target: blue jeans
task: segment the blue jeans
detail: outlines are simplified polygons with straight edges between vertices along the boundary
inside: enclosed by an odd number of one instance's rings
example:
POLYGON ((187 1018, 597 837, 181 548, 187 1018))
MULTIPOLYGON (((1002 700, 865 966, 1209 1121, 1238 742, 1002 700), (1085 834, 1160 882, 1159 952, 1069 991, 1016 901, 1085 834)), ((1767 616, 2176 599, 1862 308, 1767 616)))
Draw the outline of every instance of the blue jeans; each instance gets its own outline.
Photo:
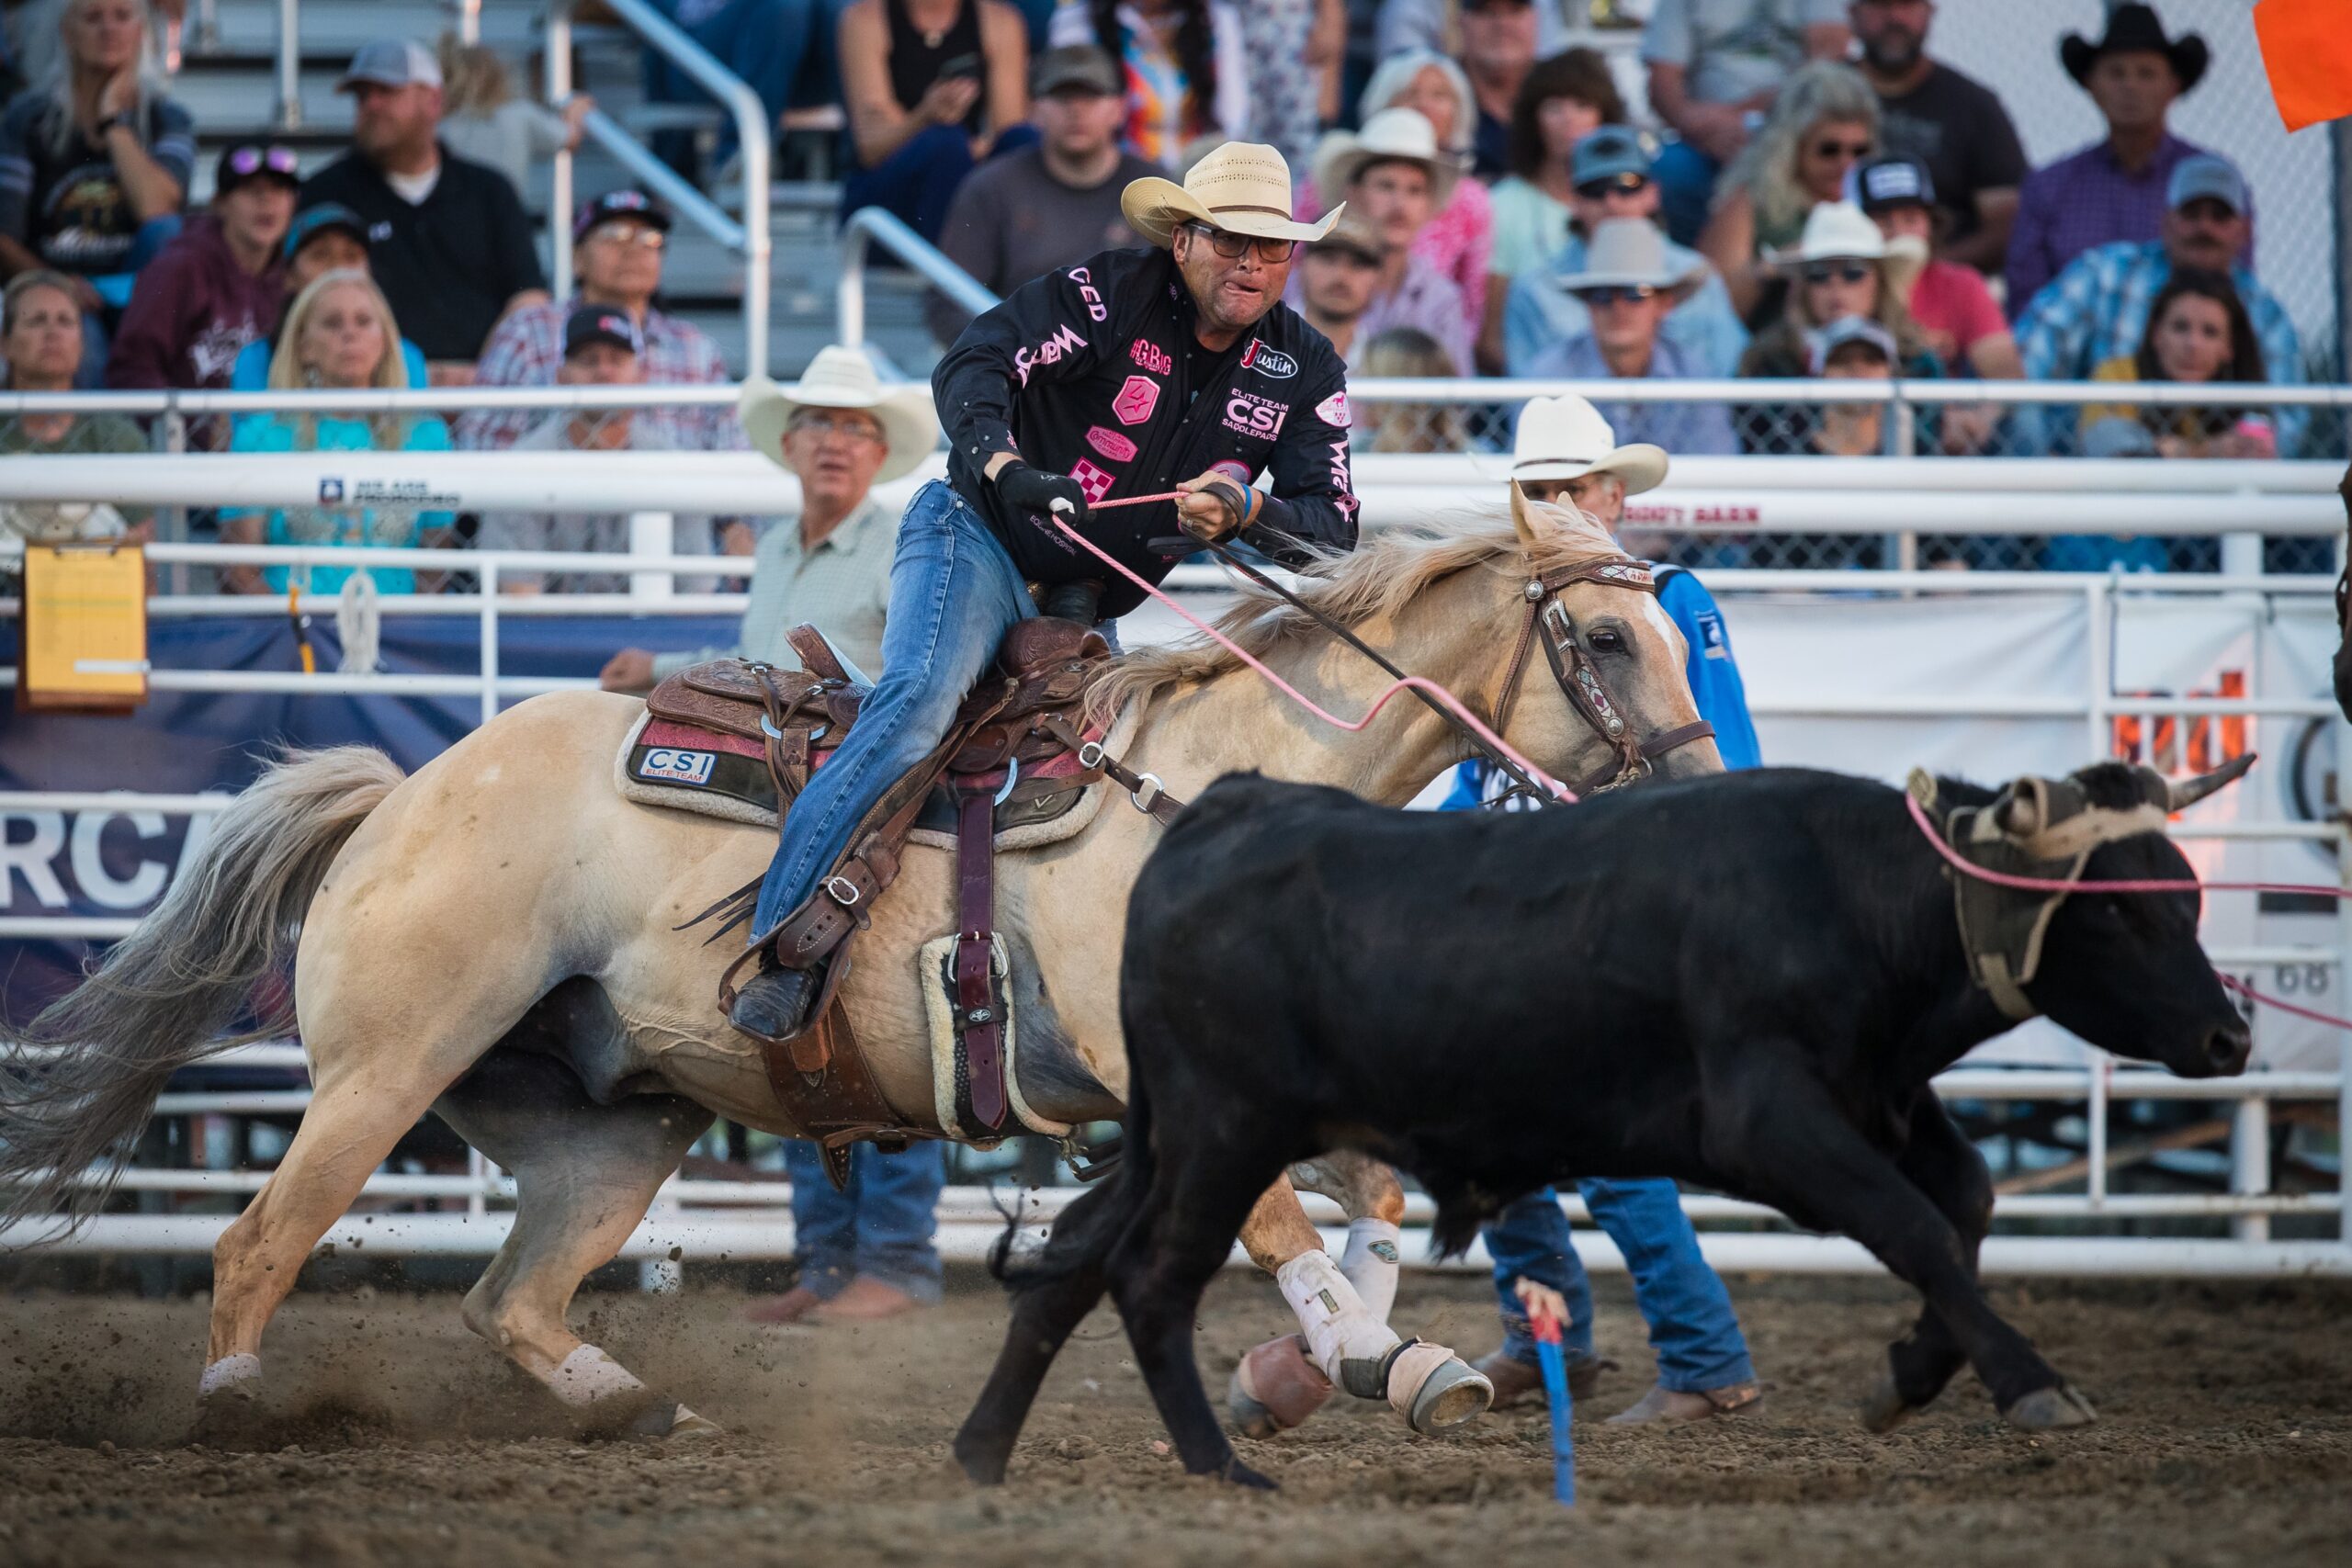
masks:
POLYGON ((1013 625, 1038 613, 1024 581, 978 512, 945 482, 934 480, 919 490, 899 527, 883 640, 881 675, 842 747, 814 773, 787 813, 780 842, 761 890, 753 919, 754 941, 764 938, 810 895, 843 852, 860 820, 891 785, 942 742, 966 694, 995 656, 1004 635, 1013 625))
MULTIPOLYGON (((1584 1180, 1578 1190, 1598 1223, 1620 1248, 1632 1273, 1637 1306, 1647 1322, 1660 1383, 1670 1391, 1696 1393, 1754 1381, 1752 1363, 1725 1288, 1702 1257, 1672 1181, 1656 1179, 1636 1180, 1584 1180)), ((1571 1365, 1593 1359, 1592 1304, 1588 1276, 1574 1248, 1567 1222, 1553 1190, 1514 1201, 1484 1233, 1506 1332, 1505 1352, 1531 1365, 1538 1359, 1529 1323, 1511 1286, 1522 1276, 1556 1290, 1567 1300, 1571 1319, 1563 1344, 1571 1365)))
POLYGON ((1709 216, 1713 190, 1723 167, 1715 160, 1687 141, 1672 141, 1661 146, 1652 164, 1652 176, 1660 189, 1660 216, 1668 237, 1686 246, 1695 246, 1709 216))
MULTIPOLYGON (((882 206, 928 242, 936 243, 956 190, 976 166, 967 132, 962 126, 933 126, 915 135, 887 159, 869 169, 855 169, 844 179, 840 211, 842 217, 869 206, 882 206)), ((1039 137, 1034 127, 1023 124, 1007 128, 990 145, 990 159, 1035 144, 1039 137)))
MULTIPOLYGON (((796 102, 796 90, 813 60, 816 68, 805 100, 812 103, 837 102, 835 28, 850 0, 652 0, 654 6, 754 91, 765 111, 771 141, 782 114, 796 102)), ((712 101, 698 85, 655 50, 644 51, 646 97, 654 103, 700 103, 712 101)), ((680 132, 661 132, 655 138, 656 151, 667 163, 679 164, 675 153, 691 148, 691 137, 680 132)), ((719 132, 718 156, 722 162, 738 143, 731 117, 719 132)))
POLYGON ((836 1192, 825 1174, 816 1144, 796 1138, 786 1143, 800 1284, 826 1301, 835 1297, 855 1275, 876 1280, 929 1304, 941 1297, 943 1265, 933 1244, 937 1204, 945 1179, 944 1150, 938 1142, 919 1141, 901 1152, 888 1155, 868 1143, 854 1145, 849 1188, 836 1192))

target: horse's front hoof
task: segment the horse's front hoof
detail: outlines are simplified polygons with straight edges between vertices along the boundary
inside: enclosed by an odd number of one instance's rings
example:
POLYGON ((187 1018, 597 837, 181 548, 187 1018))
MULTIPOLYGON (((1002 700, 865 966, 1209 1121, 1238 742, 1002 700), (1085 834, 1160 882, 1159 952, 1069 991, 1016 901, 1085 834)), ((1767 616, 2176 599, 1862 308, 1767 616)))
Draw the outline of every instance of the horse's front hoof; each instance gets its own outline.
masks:
POLYGON ((264 1408, 256 1392, 249 1387, 235 1387, 200 1395, 189 1441, 193 1444, 214 1448, 247 1450, 269 1447, 275 1423, 264 1408))
POLYGON ((2082 1427, 2096 1423, 2097 1414, 2086 1398, 2063 1382, 2056 1386, 2034 1391, 2019 1398, 2001 1413, 2011 1426, 2029 1431, 2045 1431, 2082 1427))
POLYGON ((1229 1416, 1240 1435, 1258 1439, 1267 1439, 1304 1423, 1330 1398, 1334 1385, 1306 1358, 1303 1339, 1294 1333, 1257 1346, 1244 1355, 1230 1380, 1227 1395, 1229 1416))
POLYGON ((1495 1391, 1491 1381, 1444 1347, 1408 1342, 1394 1358, 1388 1370, 1390 1404, 1405 1415, 1413 1430, 1426 1436, 1446 1435, 1476 1420, 1492 1405, 1495 1391))
POLYGON ((1877 1382, 1862 1399, 1860 1409, 1860 1421, 1865 1429, 1874 1434, 1883 1435, 1891 1432, 1924 1408, 1908 1403, 1900 1393, 1892 1371, 1882 1371, 1877 1382))

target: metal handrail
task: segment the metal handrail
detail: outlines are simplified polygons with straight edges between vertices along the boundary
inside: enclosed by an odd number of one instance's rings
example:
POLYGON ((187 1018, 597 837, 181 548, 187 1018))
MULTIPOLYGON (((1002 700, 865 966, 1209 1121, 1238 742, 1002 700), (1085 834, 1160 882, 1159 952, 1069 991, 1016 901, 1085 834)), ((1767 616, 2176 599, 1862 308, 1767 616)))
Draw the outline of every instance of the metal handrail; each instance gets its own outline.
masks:
POLYGON ((277 125, 286 130, 300 129, 302 119, 300 88, 300 0, 278 0, 276 50, 276 69, 277 94, 277 125))
MULTIPOLYGON (((675 64, 732 113, 740 140, 744 194, 742 222, 714 230, 708 220, 718 211, 708 201, 678 202, 680 214, 733 250, 743 261, 744 375, 764 377, 768 366, 771 248, 769 209, 773 130, 759 97, 699 44, 643 0, 603 0, 607 11, 639 36, 642 42, 675 64)), ((555 292, 568 298, 573 283, 570 218, 573 206, 572 155, 567 148, 555 154, 550 215, 555 292)), ((546 28, 546 98, 560 104, 572 96, 571 61, 572 13, 579 0, 550 0, 546 28)), ((624 152, 600 131, 599 143, 617 153, 635 175, 650 179, 650 155, 628 138, 637 156, 624 152)), ((674 200, 676 186, 663 185, 664 197, 674 200)))
POLYGON ((1000 304, 1000 298, 884 208, 867 207, 852 213, 841 228, 842 265, 836 291, 838 342, 857 347, 865 344, 865 276, 866 251, 876 242, 960 306, 977 314, 1000 304))

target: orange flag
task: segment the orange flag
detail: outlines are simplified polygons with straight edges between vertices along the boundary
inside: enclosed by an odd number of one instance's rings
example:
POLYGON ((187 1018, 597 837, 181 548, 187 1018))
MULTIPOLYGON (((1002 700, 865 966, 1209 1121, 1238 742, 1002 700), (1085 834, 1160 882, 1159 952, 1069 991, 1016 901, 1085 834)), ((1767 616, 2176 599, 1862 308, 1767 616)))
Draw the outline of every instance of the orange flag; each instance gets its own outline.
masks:
POLYGON ((2352 113, 2352 0, 2260 0, 2253 14, 2259 44, 2277 105, 2289 132, 2352 113))

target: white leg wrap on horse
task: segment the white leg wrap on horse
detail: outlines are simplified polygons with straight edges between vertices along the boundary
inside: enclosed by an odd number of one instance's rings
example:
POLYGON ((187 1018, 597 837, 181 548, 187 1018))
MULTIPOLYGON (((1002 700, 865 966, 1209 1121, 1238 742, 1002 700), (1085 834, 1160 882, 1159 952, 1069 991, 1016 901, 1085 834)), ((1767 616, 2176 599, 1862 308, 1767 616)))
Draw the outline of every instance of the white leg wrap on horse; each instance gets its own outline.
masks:
POLYGON ((1354 1286, 1367 1311, 1385 1324, 1391 1316, 1398 1282, 1401 1233, 1397 1225, 1376 1218, 1365 1217, 1351 1221, 1348 1239, 1339 1265, 1342 1274, 1354 1286))
POLYGON ((238 1353, 224 1357, 206 1367, 199 1379, 199 1397, 207 1397, 259 1380, 262 1371, 261 1359, 256 1354, 238 1353))
POLYGON ((1299 1319, 1312 1361, 1333 1382, 1347 1386, 1342 1365, 1349 1360, 1369 1360, 1375 1364, 1399 1343, 1399 1337, 1366 1308, 1360 1295, 1328 1253, 1318 1249, 1301 1254, 1276 1270, 1276 1280, 1299 1319))
POLYGON ((571 1352, 548 1378, 548 1384, 558 1399, 569 1405, 581 1408, 617 1395, 644 1392, 647 1386, 598 1347, 582 1344, 571 1352))

